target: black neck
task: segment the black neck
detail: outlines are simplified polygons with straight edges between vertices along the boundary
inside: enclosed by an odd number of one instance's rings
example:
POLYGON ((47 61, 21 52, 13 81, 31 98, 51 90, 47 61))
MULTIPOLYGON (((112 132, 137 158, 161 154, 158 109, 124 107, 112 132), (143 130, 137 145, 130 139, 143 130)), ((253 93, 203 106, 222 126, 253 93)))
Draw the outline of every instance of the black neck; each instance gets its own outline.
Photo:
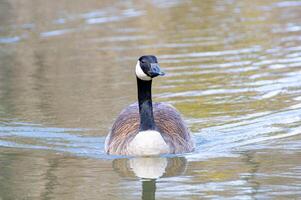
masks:
POLYGON ((138 94, 139 111, 140 117, 140 131, 153 130, 155 130, 155 124, 153 115, 152 98, 151 92, 152 80, 148 81, 140 80, 142 79, 137 78, 138 94))

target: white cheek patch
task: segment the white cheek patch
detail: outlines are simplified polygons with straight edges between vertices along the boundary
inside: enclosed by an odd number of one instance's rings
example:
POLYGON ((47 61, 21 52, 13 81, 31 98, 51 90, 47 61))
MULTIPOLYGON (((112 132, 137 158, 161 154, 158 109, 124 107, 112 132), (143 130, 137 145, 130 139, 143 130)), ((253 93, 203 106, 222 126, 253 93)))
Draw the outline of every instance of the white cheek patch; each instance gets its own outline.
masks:
POLYGON ((140 66, 140 62, 139 59, 136 65, 135 71, 136 75, 139 79, 148 81, 152 79, 152 78, 145 74, 141 68, 140 66))

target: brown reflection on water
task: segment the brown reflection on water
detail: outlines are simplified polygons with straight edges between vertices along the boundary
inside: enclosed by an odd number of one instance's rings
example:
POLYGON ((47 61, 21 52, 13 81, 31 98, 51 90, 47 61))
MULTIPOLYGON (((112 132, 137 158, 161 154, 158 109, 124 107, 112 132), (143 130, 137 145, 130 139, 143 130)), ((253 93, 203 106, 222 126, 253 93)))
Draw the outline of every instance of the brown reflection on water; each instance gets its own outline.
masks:
POLYGON ((79 158, 66 155, 43 152, 31 154, 33 153, 28 151, 4 150, 2 148, 0 161, 1 163, 1 177, 5 178, 0 185, 0 190, 1 198, 6 199, 88 199, 108 199, 106 198, 118 199, 122 196, 117 186, 121 180, 118 176, 111 172, 111 162, 84 158, 79 158))
MULTIPOLYGON (((299 188, 298 169, 291 168, 291 166, 298 166, 299 153, 287 159, 288 154, 282 152, 265 150, 255 153, 253 151, 243 152, 239 158, 220 158, 197 162, 190 162, 186 165, 186 160, 182 158, 165 159, 155 162, 150 167, 150 162, 144 162, 145 165, 131 165, 130 160, 124 160, 106 161, 94 159, 75 157, 62 154, 55 154, 44 152, 6 150, 2 149, 0 158, 1 166, 1 176, 3 180, 0 185, 0 194, 3 199, 16 199, 20 198, 37 199, 109 199, 156 199, 168 199, 172 198, 183 199, 204 197, 208 198, 223 197, 232 197, 265 198, 268 194, 272 197, 285 197, 294 199, 298 197, 298 193, 289 193, 289 191, 299 188), (141 181, 137 180, 137 174, 141 174, 141 169, 149 175, 149 171, 145 170, 156 166, 158 170, 164 172, 160 179, 142 177, 141 181), (161 170, 160 162, 167 167, 161 170), (285 188, 281 185, 286 182, 285 188), (274 159, 270 159, 271 155, 274 159)), ((156 174, 159 171, 151 171, 156 174)))

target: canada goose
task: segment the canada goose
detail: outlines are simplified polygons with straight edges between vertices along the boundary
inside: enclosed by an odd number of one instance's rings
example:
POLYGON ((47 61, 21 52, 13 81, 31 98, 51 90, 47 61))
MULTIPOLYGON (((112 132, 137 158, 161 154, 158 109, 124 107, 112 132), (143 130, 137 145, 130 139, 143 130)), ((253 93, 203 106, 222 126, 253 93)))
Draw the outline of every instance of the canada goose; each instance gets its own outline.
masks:
POLYGON ((165 154, 169 154, 190 152, 194 150, 194 143, 191 135, 185 123, 182 119, 179 112, 172 106, 166 103, 152 103, 151 87, 153 78, 165 75, 160 69, 156 56, 151 55, 147 55, 139 58, 135 68, 138 90, 138 102, 130 105, 122 111, 114 123, 109 134, 106 138, 105 145, 105 149, 106 153, 116 155, 128 155, 141 156, 165 154))

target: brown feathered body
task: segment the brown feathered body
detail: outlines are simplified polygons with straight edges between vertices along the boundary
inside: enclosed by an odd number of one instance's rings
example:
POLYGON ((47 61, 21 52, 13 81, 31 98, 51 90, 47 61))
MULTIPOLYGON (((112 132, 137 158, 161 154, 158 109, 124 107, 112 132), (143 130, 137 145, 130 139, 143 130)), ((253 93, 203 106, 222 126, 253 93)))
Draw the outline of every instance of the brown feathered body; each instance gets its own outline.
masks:
MULTIPOLYGON (((169 148, 169 153, 174 154, 181 153, 190 152, 194 150, 194 143, 191 135, 185 123, 182 119, 180 114, 174 107, 169 104, 165 103, 153 103, 153 111, 155 123, 157 130, 161 135, 169 148)), ((130 105, 122 111, 114 123, 110 132, 106 139, 105 145, 105 149, 106 153, 116 155, 129 155, 128 147, 131 142, 134 138, 139 132, 140 118, 139 112, 138 103, 135 103, 130 105)))

